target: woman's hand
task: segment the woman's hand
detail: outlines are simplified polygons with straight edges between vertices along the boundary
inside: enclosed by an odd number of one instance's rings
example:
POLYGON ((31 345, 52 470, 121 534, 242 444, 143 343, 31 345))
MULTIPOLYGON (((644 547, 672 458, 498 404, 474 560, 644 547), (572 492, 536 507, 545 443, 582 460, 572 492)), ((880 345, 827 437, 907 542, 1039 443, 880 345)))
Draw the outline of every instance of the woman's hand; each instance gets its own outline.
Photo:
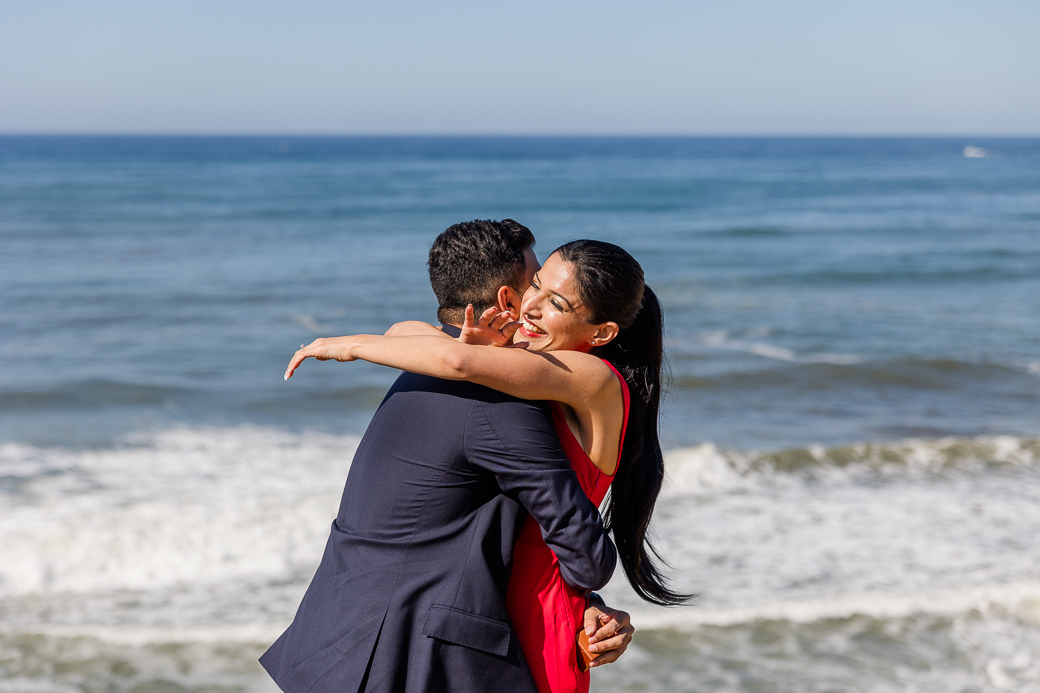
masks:
POLYGON ((310 357, 321 361, 332 360, 343 362, 354 361, 355 357, 352 353, 353 346, 379 337, 372 335, 353 335, 333 338, 321 338, 314 340, 311 344, 304 346, 297 350, 288 365, 284 375, 284 380, 288 380, 303 361, 310 357))
POLYGON ((590 663, 591 668, 616 661, 625 651, 630 643, 635 630, 631 623, 630 615, 626 612, 605 606, 590 606, 585 612, 584 620, 585 632, 589 637, 589 651, 599 655, 590 663))
POLYGON ((522 323, 513 320, 508 312, 498 312, 495 307, 488 308, 476 321, 473 305, 468 305, 466 309, 465 318, 459 339, 460 342, 470 344, 498 346, 502 347, 509 346, 522 348, 527 346, 526 342, 512 344, 514 334, 522 323))

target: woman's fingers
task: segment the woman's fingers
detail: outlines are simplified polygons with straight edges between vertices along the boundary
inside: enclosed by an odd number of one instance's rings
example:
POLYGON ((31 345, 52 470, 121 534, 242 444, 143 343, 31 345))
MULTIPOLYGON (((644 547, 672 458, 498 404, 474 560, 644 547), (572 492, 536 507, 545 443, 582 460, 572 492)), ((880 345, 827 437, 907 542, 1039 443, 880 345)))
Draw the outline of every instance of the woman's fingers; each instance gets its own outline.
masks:
MULTIPOLYGON (((628 634, 629 640, 634 630, 631 625, 631 619, 629 613, 619 610, 615 610, 605 607, 605 611, 600 611, 594 623, 599 628, 589 637, 590 645, 601 645, 609 641, 618 642, 616 638, 620 635, 628 634)), ((592 651, 602 651, 612 648, 604 647, 600 649, 592 649, 592 651)), ((585 628, 588 630, 588 623, 585 628)))
POLYGON ((630 615, 626 612, 606 607, 591 606, 586 610, 584 621, 585 631, 589 636, 589 651, 597 655, 590 666, 599 666, 613 662, 624 653, 631 641, 635 631, 630 622, 630 615))
POLYGON ((635 629, 630 626, 621 630, 616 637, 589 647, 591 652, 601 652, 589 665, 593 667, 611 663, 615 661, 624 653, 631 641, 635 629))
MULTIPOLYGON (((512 315, 507 311, 499 311, 493 306, 482 313, 478 323, 479 326, 493 330, 499 331, 512 321, 512 315)), ((472 310, 472 306, 467 307, 467 315, 472 310)))
POLYGON ((296 351, 289 363, 283 377, 286 381, 291 378, 295 371, 305 359, 312 357, 317 357, 320 349, 320 344, 323 340, 319 339, 306 346, 301 345, 300 349, 296 351))
POLYGON ((497 346, 508 346, 520 324, 512 320, 512 315, 507 311, 500 312, 494 307, 487 309, 477 318, 473 308, 470 304, 466 309, 463 325, 459 340, 464 343, 497 346))
POLYGON ((496 307, 492 306, 483 312, 478 320, 474 321, 474 309, 471 303, 467 306, 465 318, 464 327, 474 327, 489 328, 495 330, 499 330, 511 320, 511 314, 507 311, 498 311, 496 307))
POLYGON ((482 327, 492 327, 492 322, 496 319, 498 312, 495 307, 490 307, 481 314, 479 325, 482 327))
POLYGON ((313 341, 311 344, 306 346, 301 344, 299 348, 295 353, 289 363, 283 376, 284 381, 290 379, 295 371, 299 366, 310 354, 306 353, 308 349, 309 349, 318 343, 320 339, 313 341))
POLYGON ((600 666, 614 662, 623 654, 631 642, 635 629, 631 626, 629 613, 617 611, 609 615, 605 614, 599 618, 602 622, 604 616, 608 617, 604 624, 590 640, 595 640, 595 644, 590 644, 590 652, 599 653, 590 666, 600 666))
POLYGON ((591 638, 601 625, 600 620, 604 615, 597 606, 589 606, 584 613, 584 628, 586 635, 591 638))
POLYGON ((466 329, 471 329, 476 326, 477 322, 472 304, 466 306, 463 328, 466 329))
POLYGON ((303 354, 304 350, 302 347, 293 356, 289 363, 283 376, 284 381, 290 379, 295 371, 307 356, 303 354))
MULTIPOLYGON (((488 327, 494 330, 501 330, 504 325, 509 322, 511 315, 507 312, 502 312, 494 311, 488 322, 488 327)), ((491 309, 487 312, 490 312, 495 309, 491 309)), ((489 315, 485 312, 485 316, 489 315)))
POLYGON ((517 330, 521 327, 522 322, 510 320, 504 324, 501 328, 502 335, 505 337, 507 343, 511 342, 513 337, 517 330))
POLYGON ((596 610, 595 614, 586 614, 586 633, 591 623, 597 630, 589 636, 590 645, 604 639, 612 637, 626 627, 630 627, 631 623, 630 615, 626 612, 605 607, 601 610, 592 606, 596 610))
POLYGON ((605 653, 624 648, 631 642, 634 629, 631 625, 617 630, 613 636, 600 639, 594 644, 590 645, 590 651, 596 653, 596 652, 605 653))
POLYGON ((315 340, 310 344, 298 350, 291 359, 283 376, 285 380, 289 379, 304 360, 311 358, 322 361, 330 360, 345 361, 355 360, 350 351, 351 344, 355 342, 357 338, 350 336, 334 338, 320 338, 315 340))

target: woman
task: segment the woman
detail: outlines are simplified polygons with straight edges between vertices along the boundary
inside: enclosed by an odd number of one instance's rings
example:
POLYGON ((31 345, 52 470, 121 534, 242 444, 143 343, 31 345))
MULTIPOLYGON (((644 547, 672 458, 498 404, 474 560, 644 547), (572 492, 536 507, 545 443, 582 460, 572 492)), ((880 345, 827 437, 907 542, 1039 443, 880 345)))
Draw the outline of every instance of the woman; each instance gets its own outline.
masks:
MULTIPOLYGON (((587 495, 598 506, 613 482, 611 498, 603 520, 612 533, 627 577, 640 597, 655 604, 679 604, 689 597, 667 588, 653 559, 654 550, 645 534, 663 478, 663 461, 657 432, 663 328, 661 311, 655 295, 644 283, 642 269, 633 257, 616 245, 583 239, 560 246, 536 274, 523 299, 520 323, 504 327, 504 335, 526 342, 526 349, 501 349, 434 336, 359 336, 319 341, 297 352, 286 370, 287 378, 306 357, 346 361, 358 359, 428 375, 476 382, 520 398, 552 401, 554 419, 563 446, 587 495)), ((589 675, 579 669, 575 640, 586 604, 585 597, 565 584, 536 524, 529 518, 517 544, 507 604, 526 657, 541 693, 588 691, 589 675)), ((488 312, 475 325, 469 310, 462 339, 492 342, 503 319, 488 312)))

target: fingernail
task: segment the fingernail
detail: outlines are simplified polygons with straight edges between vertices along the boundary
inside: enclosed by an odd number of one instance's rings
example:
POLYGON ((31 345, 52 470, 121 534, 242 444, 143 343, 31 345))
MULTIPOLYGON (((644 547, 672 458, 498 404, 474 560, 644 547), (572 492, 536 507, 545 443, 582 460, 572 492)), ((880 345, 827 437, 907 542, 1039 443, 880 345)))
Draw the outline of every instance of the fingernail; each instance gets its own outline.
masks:
POLYGON ((590 624, 590 625, 586 627, 585 631, 588 636, 592 636, 596 631, 595 625, 594 624, 590 624))

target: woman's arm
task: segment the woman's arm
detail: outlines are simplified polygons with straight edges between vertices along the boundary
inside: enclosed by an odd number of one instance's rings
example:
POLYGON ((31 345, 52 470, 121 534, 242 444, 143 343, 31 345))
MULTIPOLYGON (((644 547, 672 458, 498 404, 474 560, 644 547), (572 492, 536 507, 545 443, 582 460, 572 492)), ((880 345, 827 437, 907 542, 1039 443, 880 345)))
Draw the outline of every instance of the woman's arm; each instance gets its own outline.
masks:
POLYGON ((587 409, 616 386, 616 378, 600 359, 588 354, 572 351, 538 352, 473 345, 433 336, 389 336, 358 335, 328 339, 320 339, 296 352, 286 371, 286 380, 304 359, 312 357, 321 360, 353 361, 359 359, 394 368, 431 376, 478 383, 523 399, 561 401, 577 409, 587 409))
POLYGON ((615 473, 624 414, 621 386, 613 371, 597 357, 576 351, 530 352, 524 350, 467 344, 439 336, 378 337, 370 334, 318 340, 296 352, 286 371, 286 380, 305 358, 332 359, 343 361, 362 360, 419 374, 478 383, 522 399, 559 401, 570 406, 577 418, 579 441, 595 465, 607 474, 615 473))
POLYGON ((522 399, 561 401, 581 410, 591 406, 614 377, 608 368, 597 357, 574 351, 538 352, 463 344, 459 342, 422 337, 391 337, 382 339, 359 341, 352 345, 350 352, 354 358, 413 372, 450 379, 463 380, 484 385, 522 399))

